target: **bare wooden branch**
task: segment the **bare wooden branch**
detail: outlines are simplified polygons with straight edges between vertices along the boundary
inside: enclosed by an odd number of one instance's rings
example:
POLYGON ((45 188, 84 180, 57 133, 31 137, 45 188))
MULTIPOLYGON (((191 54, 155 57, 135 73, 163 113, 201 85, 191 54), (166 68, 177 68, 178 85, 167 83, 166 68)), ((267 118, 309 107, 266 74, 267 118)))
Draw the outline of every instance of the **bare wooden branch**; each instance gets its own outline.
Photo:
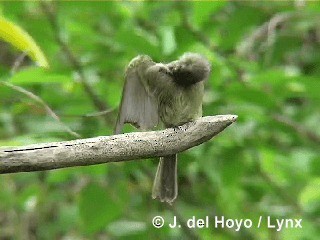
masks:
POLYGON ((80 166, 122 161, 169 155, 183 151, 207 141, 219 133, 232 123, 236 121, 237 115, 219 115, 203 117, 193 122, 187 123, 176 128, 170 128, 158 131, 142 132, 137 132, 108 136, 104 136, 92 138, 61 142, 43 143, 20 147, 12 147, 0 148, 0 173, 24 172, 46 170, 76 166, 80 166))

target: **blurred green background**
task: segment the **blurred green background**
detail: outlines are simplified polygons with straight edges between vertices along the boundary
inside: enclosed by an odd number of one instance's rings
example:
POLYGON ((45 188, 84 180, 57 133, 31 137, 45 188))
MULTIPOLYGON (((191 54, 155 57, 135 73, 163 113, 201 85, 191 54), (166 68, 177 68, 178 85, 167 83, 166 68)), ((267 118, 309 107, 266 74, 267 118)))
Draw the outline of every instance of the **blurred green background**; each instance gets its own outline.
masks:
POLYGON ((30 173, 0 175, 0 239, 250 239, 319 239, 320 233, 320 81, 320 3, 302 1, 284 2, 48 2, 0 2, 0 14, 25 30, 33 37, 48 59, 51 68, 45 72, 26 56, 22 61, 21 53, 7 43, 0 41, 0 80, 22 87, 40 97, 61 119, 63 125, 50 116, 40 103, 9 87, 0 84, 0 146, 8 146, 75 139, 73 135, 66 131, 66 125, 84 138, 112 134, 124 80, 124 69, 131 59, 139 54, 148 54, 156 61, 173 61, 186 51, 197 52, 206 56, 212 64, 212 74, 206 85, 206 93, 203 101, 204 115, 238 114, 238 121, 212 140, 179 155, 179 197, 172 207, 151 199, 151 188, 158 160, 154 159, 30 173), (194 216, 199 218, 219 216, 234 219, 251 219, 254 227, 237 231, 227 228, 214 228, 212 220, 209 228, 197 229, 163 227, 159 229, 152 227, 152 218, 158 214, 171 222, 176 215, 181 223, 194 216), (266 226, 267 215, 275 224, 275 219, 302 218, 302 229, 288 228, 277 231, 266 226), (256 226, 260 215, 265 220, 259 230, 256 226), (94 113, 110 109, 108 114, 96 117, 94 113))

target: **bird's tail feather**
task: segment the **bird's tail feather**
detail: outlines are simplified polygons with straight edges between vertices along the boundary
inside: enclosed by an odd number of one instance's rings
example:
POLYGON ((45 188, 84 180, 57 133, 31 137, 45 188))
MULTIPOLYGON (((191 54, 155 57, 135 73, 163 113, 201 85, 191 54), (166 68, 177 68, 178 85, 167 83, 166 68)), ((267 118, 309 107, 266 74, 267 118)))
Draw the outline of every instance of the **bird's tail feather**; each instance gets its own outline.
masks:
POLYGON ((170 155, 163 157, 160 158, 160 160, 154 181, 152 193, 152 197, 154 198, 158 198, 161 202, 168 202, 170 205, 176 198, 178 193, 177 176, 177 154, 173 154, 175 155, 170 155))

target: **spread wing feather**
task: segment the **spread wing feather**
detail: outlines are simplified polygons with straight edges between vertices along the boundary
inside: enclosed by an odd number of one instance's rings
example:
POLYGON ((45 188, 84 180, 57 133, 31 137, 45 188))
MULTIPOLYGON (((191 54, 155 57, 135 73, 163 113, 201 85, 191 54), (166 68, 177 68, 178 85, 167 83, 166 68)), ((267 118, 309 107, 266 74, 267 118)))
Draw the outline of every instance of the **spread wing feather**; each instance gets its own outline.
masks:
MULTIPOLYGON (((121 133, 124 123, 130 123, 136 127, 144 130, 152 128, 157 125, 159 121, 158 110, 158 106, 156 98, 152 94, 148 93, 144 86, 143 81, 144 74, 139 71, 142 68, 138 65, 146 64, 143 60, 138 57, 132 61, 126 71, 125 84, 122 95, 122 98, 118 117, 115 130, 115 134, 121 133)), ((142 58, 143 56, 139 57, 142 58)))

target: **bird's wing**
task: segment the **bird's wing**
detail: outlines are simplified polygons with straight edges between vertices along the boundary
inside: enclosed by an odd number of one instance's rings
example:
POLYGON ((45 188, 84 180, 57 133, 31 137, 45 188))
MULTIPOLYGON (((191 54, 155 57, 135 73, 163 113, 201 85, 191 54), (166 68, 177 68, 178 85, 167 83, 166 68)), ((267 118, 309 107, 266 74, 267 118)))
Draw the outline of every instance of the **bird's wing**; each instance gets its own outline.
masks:
POLYGON ((126 71, 125 80, 125 85, 123 89, 122 98, 117 121, 115 129, 115 134, 121 133, 124 123, 131 123, 136 127, 144 130, 153 128, 154 126, 158 125, 159 119, 158 110, 158 106, 156 98, 150 93, 148 93, 145 76, 145 72, 146 68, 155 64, 148 56, 138 56, 131 61, 126 71))

